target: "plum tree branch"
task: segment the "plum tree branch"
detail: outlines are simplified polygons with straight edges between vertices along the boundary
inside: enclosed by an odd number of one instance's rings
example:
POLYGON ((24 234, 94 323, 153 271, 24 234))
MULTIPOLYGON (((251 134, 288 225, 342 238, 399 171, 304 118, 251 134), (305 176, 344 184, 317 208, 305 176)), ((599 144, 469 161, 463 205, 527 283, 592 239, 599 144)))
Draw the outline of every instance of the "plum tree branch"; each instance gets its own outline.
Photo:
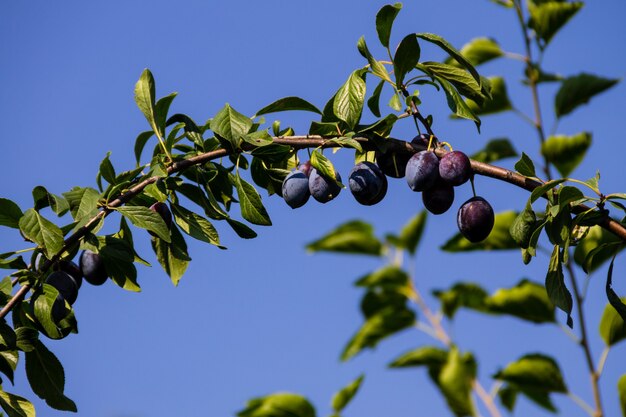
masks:
MULTIPOLYGON (((48 261, 43 264, 41 269, 45 271, 60 258, 61 254, 76 244, 91 231, 95 225, 118 207, 123 205, 139 194, 149 185, 158 181, 162 176, 151 176, 142 180, 103 207, 101 211, 66 239, 61 250, 48 261)), ((515 185, 528 191, 532 191, 543 183, 505 168, 471 160, 471 166, 475 174, 492 178, 515 185)), ((342 147, 339 143, 327 142, 331 137, 326 137, 314 135, 277 137, 273 138, 274 143, 287 145, 296 150, 308 148, 331 148, 342 147)), ((228 155, 232 153, 225 149, 218 149, 175 162, 167 168, 167 175, 176 174, 190 167, 208 162, 228 155)), ((413 153, 426 149, 424 145, 411 143, 401 140, 390 138, 384 141, 387 151, 413 153)), ((604 228, 626 242, 626 227, 605 214, 597 224, 604 228)), ((4 318, 20 300, 24 298, 30 288, 30 284, 24 284, 0 311, 0 319, 4 318)), ((379 149, 372 139, 365 137, 354 137, 365 150, 372 151, 379 149)), ((574 213, 586 211, 591 209, 583 204, 571 208, 574 213)), ((249 151, 254 147, 244 142, 241 151, 249 151)), ((434 150, 439 156, 443 156, 447 151, 443 149, 434 150)))

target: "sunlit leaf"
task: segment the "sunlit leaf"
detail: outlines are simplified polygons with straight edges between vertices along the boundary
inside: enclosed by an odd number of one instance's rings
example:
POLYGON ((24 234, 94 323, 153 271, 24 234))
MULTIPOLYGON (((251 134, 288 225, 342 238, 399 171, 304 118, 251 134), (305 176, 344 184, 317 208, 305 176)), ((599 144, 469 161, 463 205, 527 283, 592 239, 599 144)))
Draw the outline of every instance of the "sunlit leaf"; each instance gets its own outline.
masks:
MULTIPOLYGON (((624 321, 620 316, 612 305, 608 304, 607 305, 604 310, 602 317, 600 321, 599 330, 601 336, 607 346, 611 346, 626 338, 626 325, 624 321)), ((626 302, 626 297, 621 297, 622 302, 626 302)))
POLYGON ((364 103, 366 91, 366 85, 364 79, 364 70, 355 70, 349 77, 345 84, 338 90, 333 103, 333 112, 337 118, 343 121, 348 125, 350 129, 354 128, 360 119, 364 103))
POLYGON ((549 136, 541 146, 541 152, 544 157, 557 168, 562 177, 566 177, 581 163, 585 156, 588 148, 591 146, 592 136, 590 132, 584 132, 571 136, 559 135, 549 136))
POLYGON ((518 154, 508 138, 499 138, 495 139, 491 139, 483 148, 483 149, 472 155, 470 158, 479 162, 492 163, 506 158, 518 156, 518 154))
MULTIPOLYGON (((459 52, 473 65, 476 66, 489 61, 495 59, 504 55, 504 53, 496 41, 490 38, 481 37, 473 39, 462 47, 459 52)), ((452 65, 461 65, 451 58, 445 61, 452 65)))
POLYGON ((528 1, 528 6, 530 17, 528 24, 537 34, 543 41, 546 46, 552 38, 567 22, 571 18, 582 8, 583 2, 563 2, 559 1, 537 2, 528 1))
POLYGON ((402 3, 396 3, 392 5, 386 5, 381 8, 378 12, 376 16, 376 28, 379 39, 381 43, 384 47, 389 47, 389 43, 392 26, 395 19, 402 7, 402 3))
POLYGON ((619 79, 609 79, 590 74, 582 73, 578 75, 566 78, 563 82, 555 98, 555 110, 557 117, 561 117, 570 113, 579 106, 588 102, 594 96, 603 92, 612 87, 620 81, 619 79))
POLYGON ((341 411, 347 406, 357 393, 364 379, 364 375, 361 375, 356 379, 346 386, 339 391, 333 396, 332 403, 333 410, 337 413, 341 411))
POLYGON ((305 398, 296 394, 281 392, 262 397, 256 398, 249 400, 245 409, 237 413, 237 417, 316 417, 316 412, 310 402, 305 398))
POLYGON ((307 245, 306 249, 311 252, 316 252, 320 251, 348 253, 370 255, 381 256, 383 249, 383 245, 375 236, 371 225, 359 220, 354 220, 341 225, 321 238, 307 245))

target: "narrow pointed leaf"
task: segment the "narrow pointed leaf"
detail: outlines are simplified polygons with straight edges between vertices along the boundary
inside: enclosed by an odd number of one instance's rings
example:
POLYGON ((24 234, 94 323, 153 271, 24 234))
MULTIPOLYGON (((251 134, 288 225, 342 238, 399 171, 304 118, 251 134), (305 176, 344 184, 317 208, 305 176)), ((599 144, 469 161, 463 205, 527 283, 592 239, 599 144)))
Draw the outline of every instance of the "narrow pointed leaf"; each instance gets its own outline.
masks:
POLYGON ((159 262, 173 283, 176 287, 186 270, 191 259, 188 254, 186 242, 177 227, 171 227, 171 242, 167 242, 159 238, 152 239, 152 246, 159 262))
POLYGON ((220 247, 219 237, 217 232, 213 225, 205 218, 177 204, 171 204, 172 212, 176 223, 185 233, 194 238, 220 247))
POLYGON ((402 229, 399 237, 405 249, 412 255, 414 255, 421 239, 427 218, 427 212, 423 210, 413 217, 402 229))
POLYGON ((237 413, 237 417, 316 417, 315 409, 307 399, 299 395, 285 392, 279 392, 263 397, 250 399, 245 409, 237 413))
POLYGON ((538 37, 542 39, 546 46, 553 37, 583 6, 583 2, 572 2, 551 1, 538 4, 529 1, 529 8, 530 18, 528 23, 529 27, 535 31, 538 37))
POLYGON ((454 115, 463 118, 474 121, 477 127, 478 131, 480 131, 481 120, 475 115, 471 109, 463 99, 459 93, 450 82, 439 77, 435 77, 444 90, 446 97, 448 106, 454 115))
POLYGON ((156 130, 155 111, 155 82, 152 73, 146 68, 141 75, 135 86, 135 101, 137 105, 146 118, 153 129, 156 130))
POLYGON ((430 33, 417 33, 416 36, 427 41, 432 43, 438 46, 450 55, 454 59, 463 67, 467 69, 475 80, 480 84, 481 83, 479 74, 478 73, 469 60, 468 60, 455 48, 450 44, 443 38, 437 35, 430 33))
POLYGON ((277 112, 298 110, 301 111, 307 111, 319 114, 321 115, 322 113, 318 108, 309 102, 299 97, 291 96, 279 99, 256 112, 256 116, 277 112))
POLYGON ((234 183, 236 188, 241 210, 242 217, 253 224, 268 226, 272 224, 270 217, 262 203, 260 196, 254 187, 237 175, 234 178, 234 183))
POLYGON ((365 41, 364 37, 362 36, 357 43, 357 47, 361 55, 367 59, 370 66, 370 69, 373 73, 384 81, 392 82, 390 76, 387 70, 383 64, 375 59, 370 52, 365 41))
POLYGON ((367 102, 368 107, 374 116, 381 117, 380 108, 380 97, 385 81, 380 81, 376 87, 372 95, 367 102))
MULTIPOLYGON (((495 59, 504 55, 504 53, 497 42, 494 39, 482 37, 473 39, 462 47, 459 52, 464 57, 473 65, 477 66, 481 64, 495 59)), ((445 62, 452 65, 461 66, 454 59, 450 58, 445 62)))
POLYGON ((553 304, 567 314, 567 322, 568 326, 573 327, 573 322, 571 316, 573 302, 571 294, 565 285, 562 267, 562 257, 559 245, 555 245, 550 261, 548 271, 546 277, 545 286, 549 297, 553 304))
POLYGON ((467 362, 466 358, 462 357, 457 349, 453 348, 449 353, 447 360, 440 372, 438 378, 438 384, 452 412, 458 417, 475 415, 475 409, 471 395, 472 387, 475 371, 467 362))
POLYGON ((512 109, 512 105, 508 96, 506 85, 502 77, 490 77, 488 80, 490 87, 491 98, 487 97, 482 104, 476 101, 471 97, 468 98, 467 103, 469 107, 475 114, 480 115, 494 114, 510 110, 512 109))
POLYGON ((441 368, 447 362, 448 353, 446 350, 432 346, 424 346, 405 353, 392 361, 388 366, 392 368, 399 368, 424 366, 437 369, 441 368))
POLYGON ((485 300, 487 308, 490 313, 494 313, 511 315, 521 319, 537 323, 549 323, 555 321, 555 314, 554 307, 547 294, 545 287, 537 283, 526 280, 523 280, 512 288, 505 288, 497 290, 495 293, 485 300))
POLYGON ((158 100, 155 105, 155 123, 161 135, 164 136, 165 132, 167 116, 170 106, 177 94, 178 93, 174 92, 158 100))
POLYGON ((210 129, 215 133, 229 142, 233 150, 238 148, 241 141, 241 137, 249 132, 253 124, 252 120, 244 115, 238 112, 227 103, 210 122, 210 129))
POLYGON ((523 152, 520 159, 514 166, 517 172, 525 176, 530 177, 536 177, 536 173, 534 164, 531 158, 523 152))
POLYGON ((364 379, 364 375, 361 375, 356 379, 336 393, 333 397, 332 402, 332 406, 334 411, 338 413, 344 409, 347 406, 357 393, 364 379))

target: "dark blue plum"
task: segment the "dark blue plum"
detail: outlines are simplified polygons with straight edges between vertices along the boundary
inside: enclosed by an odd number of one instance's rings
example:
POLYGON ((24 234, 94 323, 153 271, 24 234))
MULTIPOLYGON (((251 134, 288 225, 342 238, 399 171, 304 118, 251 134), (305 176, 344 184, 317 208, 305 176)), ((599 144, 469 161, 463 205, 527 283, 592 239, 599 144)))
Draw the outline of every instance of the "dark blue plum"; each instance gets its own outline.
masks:
POLYGON ((317 170, 313 168, 309 176, 309 189, 310 193, 318 202, 327 203, 336 197, 341 192, 341 186, 336 182, 341 180, 339 173, 336 173, 336 181, 330 178, 320 175, 317 170))
POLYGON ((88 282, 93 285, 102 285, 108 278, 104 263, 100 255, 89 250, 85 250, 81 255, 79 265, 85 279, 88 282))
POLYGON ((72 276, 68 273, 63 271, 53 271, 47 278, 45 282, 58 290, 60 296, 64 299, 71 305, 76 301, 78 294, 78 287, 76 282, 72 276))
POLYGON ((406 169, 406 179, 409 186, 413 191, 423 191, 432 187, 439 178, 439 160, 433 151, 422 151, 413 155, 407 164, 406 169))
POLYGON ((374 205, 381 201, 386 195, 388 185, 386 177, 377 165, 367 161, 357 164, 352 170, 349 177, 349 187, 357 202, 364 205, 374 205))
POLYGON ((457 214, 457 224, 460 232, 465 238, 474 243, 482 241, 488 237, 494 225, 495 219, 493 208, 484 198, 476 196, 466 201, 460 208, 457 214))
POLYGON ((454 186, 460 185, 468 181, 472 174, 471 164, 469 158, 462 152, 458 151, 454 151, 448 153, 442 157, 439 163, 439 173, 441 178, 445 181, 454 186))
POLYGON ((58 270, 65 272, 71 275, 77 285, 78 289, 81 287, 83 278, 82 272, 77 264, 71 261, 62 260, 58 264, 58 270))
POLYGON ((304 171, 296 170, 286 176, 282 184, 282 195, 286 203, 293 209, 303 206, 308 200, 310 196, 309 185, 309 179, 304 171))
POLYGON ((66 316, 68 311, 66 310, 65 303, 65 299, 60 295, 58 295, 53 304, 51 311, 52 319, 57 323, 64 319, 66 316))
POLYGON ((453 186, 439 179, 433 186, 422 193, 422 197, 425 208, 430 212, 437 215, 444 213, 450 208, 454 200, 454 190, 453 186))

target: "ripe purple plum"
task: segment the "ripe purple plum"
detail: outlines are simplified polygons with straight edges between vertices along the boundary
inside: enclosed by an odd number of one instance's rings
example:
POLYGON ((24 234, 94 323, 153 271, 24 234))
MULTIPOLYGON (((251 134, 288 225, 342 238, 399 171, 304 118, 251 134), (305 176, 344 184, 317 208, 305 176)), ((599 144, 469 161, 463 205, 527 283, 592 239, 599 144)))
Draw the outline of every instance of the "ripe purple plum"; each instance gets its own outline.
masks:
POLYGON ((364 205, 373 205, 378 203, 385 197, 388 186, 387 179, 381 170, 376 164, 365 161, 357 164, 352 170, 349 177, 349 187, 357 202, 364 205))
POLYGON ((407 152, 398 153, 389 151, 387 152, 376 152, 376 164, 385 175, 394 178, 401 178, 405 175, 406 165, 411 156, 411 154, 407 152))
POLYGON ((336 182, 341 180, 339 173, 336 173, 336 181, 332 179, 319 174, 317 170, 313 168, 309 176, 309 190, 311 194, 318 202, 327 203, 336 197, 341 192, 341 186, 336 182))
POLYGON ((460 151, 452 151, 443 156, 439 162, 439 173, 441 178, 445 181, 454 186, 458 186, 468 181, 472 174, 471 164, 467 155, 460 151))
POLYGON ((293 209, 303 206, 308 200, 310 196, 309 185, 309 179, 304 171, 295 170, 286 176, 282 184, 282 195, 286 203, 293 209))
POLYGON ((432 187, 439 178, 439 160, 433 151, 422 151, 413 155, 406 166, 406 179, 409 186, 413 191, 423 191, 432 187))
POLYGON ((171 212, 169 208, 165 203, 161 202, 157 202, 150 206, 150 210, 151 210, 159 214, 164 221, 167 227, 170 228, 172 223, 172 216, 171 212))
POLYGON ((86 281, 93 285, 101 285, 106 281, 108 277, 104 263, 100 255, 89 250, 84 250, 80 256, 79 265, 83 275, 86 281))
POLYGON ((477 196, 466 201, 459 209, 457 216, 457 223, 460 233, 468 240, 475 243, 482 241, 488 237, 493 228, 495 219, 493 208, 484 198, 477 196))
POLYGON ((64 299, 71 305, 76 301, 78 294, 78 286, 76 282, 72 276, 68 273, 63 271, 53 271, 47 278, 45 282, 50 285, 54 287, 58 291, 60 296, 64 299))
POLYGON ((438 180, 433 186, 422 193, 422 197, 425 208, 430 212, 437 215, 445 213, 451 206, 454 200, 454 190, 453 186, 442 180, 438 180))

